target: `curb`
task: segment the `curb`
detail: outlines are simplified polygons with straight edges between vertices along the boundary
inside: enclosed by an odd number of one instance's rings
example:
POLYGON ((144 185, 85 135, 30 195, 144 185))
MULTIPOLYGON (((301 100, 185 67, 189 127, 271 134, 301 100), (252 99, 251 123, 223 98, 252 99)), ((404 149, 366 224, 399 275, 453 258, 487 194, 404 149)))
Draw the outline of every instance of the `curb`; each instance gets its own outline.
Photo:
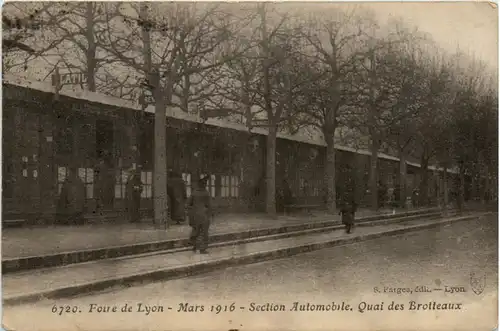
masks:
POLYGON ((445 220, 424 224, 415 225, 387 231, 383 231, 347 238, 339 238, 334 240, 308 244, 262 252, 253 253, 245 256, 233 257, 211 261, 200 262, 175 268, 167 268, 139 274, 135 274, 114 278, 110 278, 93 282, 81 284, 76 284, 69 287, 51 290, 40 293, 30 293, 17 296, 3 298, 4 305, 13 305, 27 303, 37 301, 44 299, 57 299, 74 296, 86 293, 102 291, 114 287, 121 286, 128 287, 141 284, 145 282, 165 281, 205 273, 227 267, 260 262, 287 257, 316 250, 376 239, 387 236, 392 236, 414 231, 422 230, 485 216, 493 213, 482 213, 480 214, 457 217, 445 220))
MULTIPOLYGON (((286 232, 282 234, 274 234, 244 239, 239 239, 232 241, 217 242, 209 245, 209 248, 213 248, 241 244, 252 243, 262 241, 282 239, 318 233, 341 230, 345 229, 344 225, 333 225, 319 228, 302 230, 290 232, 286 232)), ((425 218, 431 221, 444 218, 441 214, 437 213, 431 213, 433 214, 418 215, 403 217, 392 219, 358 222, 360 223, 355 223, 355 227, 366 227, 400 223, 405 222, 413 221, 425 218)), ((190 247, 186 247, 170 251, 167 253, 175 253, 190 250, 190 247)), ((451 214, 446 217, 452 217, 456 216, 455 214, 451 214)), ((157 252, 160 254, 164 254, 168 252, 157 252)))
MULTIPOLYGON (((172 250, 176 252, 189 249, 189 238, 181 238, 179 239, 170 239, 136 244, 78 251, 72 251, 42 256, 35 256, 2 260, 2 273, 7 274, 15 272, 33 270, 43 268, 64 266, 79 263, 89 262, 98 260, 144 254, 162 251, 167 251, 172 250)), ((342 226, 339 221, 322 221, 285 226, 218 234, 211 236, 209 240, 210 244, 221 244, 225 242, 229 242, 251 240, 248 242, 256 241, 260 237, 276 235, 299 235, 299 231, 317 230, 318 232, 331 230, 331 227, 337 226, 339 230, 342 226)), ((441 214, 441 211, 436 209, 427 209, 402 213, 381 215, 376 215, 364 217, 357 220, 358 226, 367 226, 377 224, 384 224, 392 222, 397 222, 419 217, 433 217, 441 214), (387 222, 385 223, 374 223, 376 222, 387 222)))

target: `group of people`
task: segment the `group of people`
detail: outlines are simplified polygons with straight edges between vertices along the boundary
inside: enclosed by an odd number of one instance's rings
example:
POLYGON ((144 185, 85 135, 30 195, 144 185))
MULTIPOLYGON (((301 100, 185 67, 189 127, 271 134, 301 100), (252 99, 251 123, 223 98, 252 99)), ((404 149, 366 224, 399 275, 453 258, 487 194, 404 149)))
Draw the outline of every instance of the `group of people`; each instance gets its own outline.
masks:
MULTIPOLYGON (((173 171, 169 170, 167 183, 167 194, 169 201, 170 219, 178 224, 184 223, 186 217, 185 212, 185 202, 187 198, 186 193, 186 186, 184 181, 180 175, 173 171)), ((141 180, 134 169, 129 171, 129 176, 127 180, 126 191, 126 208, 128 213, 129 219, 132 223, 140 222, 140 213, 139 213, 141 197, 143 189, 141 180)))
MULTIPOLYGON (((187 202, 188 216, 191 229, 190 241, 193 246, 193 251, 202 254, 206 254, 209 240, 209 227, 214 214, 211 205, 211 198, 208 191, 206 190, 207 178, 201 178, 194 186, 191 195, 187 202)), ((173 172, 169 172, 169 185, 167 188, 167 193, 169 197, 169 204, 171 219, 178 224, 182 223, 185 219, 185 212, 186 188, 182 177, 173 172)), ((140 220, 139 209, 142 187, 140 179, 135 175, 135 171, 132 171, 127 184, 127 198, 128 202, 127 207, 131 222, 137 222, 140 220)))
MULTIPOLYGON (((186 217, 186 205, 188 210, 189 224, 192 229, 190 239, 193 245, 193 251, 198 251, 203 254, 207 253, 208 239, 208 233, 211 220, 213 216, 210 199, 210 195, 206 189, 207 178, 203 178, 194 184, 193 191, 186 204, 186 188, 184 181, 181 176, 169 170, 167 193, 169 197, 170 218, 178 224, 184 222, 186 217)), ((85 200, 85 186, 77 174, 71 173, 62 184, 59 197, 57 209, 57 222, 60 224, 84 224, 85 200)), ((140 205, 143 186, 139 173, 134 169, 130 169, 126 184, 125 195, 125 204, 128 218, 130 222, 135 223, 140 222, 140 205)))
MULTIPOLYGON (((171 218, 178 223, 184 222, 186 214, 185 211, 187 206, 189 222, 191 229, 190 241, 193 251, 206 255, 209 239, 209 229, 213 214, 210 193, 206 190, 207 178, 202 178, 193 183, 193 189, 189 198, 186 204, 186 188, 182 177, 177 178, 173 172, 169 174, 170 187, 167 189, 170 200, 170 204, 171 218)), ((85 194, 85 188, 78 176, 70 176, 65 182, 62 187, 60 199, 60 209, 64 211, 62 215, 66 222, 75 222, 82 223, 83 221, 85 194)), ((135 223, 140 221, 140 203, 143 186, 140 177, 136 169, 129 170, 129 175, 126 186, 126 207, 130 221, 135 223)), ((351 233, 354 222, 356 207, 356 203, 344 201, 340 209, 340 213, 342 216, 342 223, 345 225, 347 233, 351 233)), ((290 200, 290 193, 283 195, 290 200)))

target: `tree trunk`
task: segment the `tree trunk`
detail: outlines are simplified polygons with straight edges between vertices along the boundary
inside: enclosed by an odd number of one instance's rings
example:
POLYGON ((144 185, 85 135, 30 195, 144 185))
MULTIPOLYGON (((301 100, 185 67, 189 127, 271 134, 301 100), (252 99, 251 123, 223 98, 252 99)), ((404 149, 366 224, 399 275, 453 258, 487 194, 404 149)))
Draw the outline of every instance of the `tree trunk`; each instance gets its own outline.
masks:
POLYGON ((480 181, 480 195, 482 204, 486 204, 487 200, 487 194, 488 186, 486 177, 482 177, 480 181))
POLYGON ((399 156, 400 160, 399 165, 399 197, 400 207, 404 209, 406 201, 407 195, 407 191, 406 193, 407 187, 406 183, 407 181, 407 168, 405 151, 404 150, 400 150, 400 154, 399 156))
POLYGON ((490 190, 491 192, 490 186, 489 171, 486 169, 485 168, 484 175, 484 181, 482 193, 482 200, 483 204, 487 204, 489 202, 490 190))
POLYGON ((165 100, 163 94, 163 90, 160 85, 159 77, 156 77, 155 82, 154 98, 155 98, 154 143, 154 224, 164 224, 166 228, 168 221, 168 206, 167 183, 167 167, 166 144, 166 111, 165 100))
POLYGON ((435 193, 435 197, 437 200, 437 204, 440 209, 442 206, 441 195, 442 197, 442 186, 441 175, 439 171, 435 171, 434 176, 435 181, 437 184, 437 188, 435 193))
POLYGON ((86 58, 87 64, 87 82, 88 90, 94 92, 96 91, 95 73, 97 65, 96 56, 96 47, 94 32, 94 7, 95 3, 88 1, 86 9, 86 38, 88 43, 87 50, 86 58))
POLYGON ((491 202, 495 201, 497 195, 498 183, 496 174, 497 170, 497 168, 495 168, 490 165, 491 166, 487 166, 488 172, 487 179, 489 184, 488 185, 489 190, 488 191, 489 202, 491 203, 491 202))
MULTIPOLYGON (((170 94, 166 95, 166 90, 162 88, 160 80, 160 72, 153 72, 151 46, 151 37, 148 29, 142 28, 142 39, 144 46, 144 51, 143 55, 144 63, 144 71, 148 80, 150 85, 153 86, 153 94, 155 102, 154 137, 154 172, 153 195, 154 202, 153 206, 154 210, 154 223, 158 225, 164 224, 165 229, 168 225, 168 205, 167 182, 167 171, 166 144, 166 100, 170 101, 170 94)), ((140 6, 140 17, 143 22, 148 22, 148 16, 147 6, 145 3, 140 6)))
POLYGON ((443 202, 445 211, 447 210, 449 201, 448 192, 447 166, 445 165, 443 168, 443 199, 444 197, 443 202))
POLYGON ((465 198, 465 170, 463 166, 460 167, 460 172, 459 177, 460 175, 459 181, 460 179, 460 184, 458 198, 458 206, 461 213, 462 211, 464 206, 465 198))
POLYGON ((429 174, 428 167, 429 159, 426 155, 422 155, 421 160, 421 181, 419 186, 420 200, 420 206, 424 206, 428 205, 429 201, 429 196, 428 198, 429 190, 429 174))
POLYGON ((325 135, 327 144, 326 153, 325 176, 325 180, 327 187, 326 194, 327 192, 327 209, 329 213, 334 214, 336 213, 336 154, 333 135, 325 135))
POLYGON ((78 166, 79 154, 80 144, 83 142, 80 142, 80 137, 81 137, 80 133, 81 127, 77 121, 72 119, 71 124, 71 131, 73 136, 72 143, 72 156, 69 167, 70 173, 69 177, 74 178, 78 177, 78 166))
POLYGON ((277 127, 270 127, 266 145, 266 211, 269 216, 274 217, 276 216, 276 147, 277 127))
POLYGON ((378 210, 378 156, 379 142, 376 134, 372 133, 371 155, 370 162, 370 205, 373 210, 378 210))

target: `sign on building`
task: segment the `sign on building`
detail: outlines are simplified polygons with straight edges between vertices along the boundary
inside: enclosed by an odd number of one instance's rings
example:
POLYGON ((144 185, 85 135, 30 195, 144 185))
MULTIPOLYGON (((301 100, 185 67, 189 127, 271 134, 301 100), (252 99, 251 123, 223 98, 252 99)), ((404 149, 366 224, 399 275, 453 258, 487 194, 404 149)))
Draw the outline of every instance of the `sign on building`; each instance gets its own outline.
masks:
POLYGON ((67 73, 65 74, 61 74, 61 84, 64 85, 82 85, 87 83, 87 78, 85 74, 83 73, 67 73))
POLYGON ((56 71, 52 76, 52 85, 61 87, 65 85, 82 85, 87 83, 87 78, 86 74, 82 73, 73 73, 59 74, 57 70, 56 71))

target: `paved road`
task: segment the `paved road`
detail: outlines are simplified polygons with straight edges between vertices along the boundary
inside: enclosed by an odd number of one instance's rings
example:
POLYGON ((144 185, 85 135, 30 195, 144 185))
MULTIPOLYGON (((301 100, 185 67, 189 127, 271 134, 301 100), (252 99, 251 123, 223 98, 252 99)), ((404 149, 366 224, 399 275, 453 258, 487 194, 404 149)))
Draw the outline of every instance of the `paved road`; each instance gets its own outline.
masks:
POLYGON ((4 325, 16 330, 94 329, 105 330, 179 330, 183 329, 224 330, 234 329, 249 330, 268 328, 277 329, 316 329, 361 330, 365 329, 402 330, 432 329, 437 330, 492 330, 496 325, 497 318, 498 260, 497 252, 498 238, 498 217, 494 216, 395 237, 388 237, 358 244, 322 250, 285 259, 232 268, 194 277, 136 287, 56 302, 57 307, 68 306, 82 312, 55 314, 51 312, 54 302, 46 301, 37 304, 4 308, 4 325), (483 293, 476 295, 471 289, 470 272, 475 272, 477 277, 485 275, 486 285, 483 293), (88 312, 92 304, 120 309, 127 303, 134 311, 129 313, 113 312, 106 313, 88 312), (299 309, 308 303, 332 308, 332 301, 337 311, 290 311, 295 302, 299 302, 299 309), (268 303, 285 306, 286 311, 263 312, 249 311, 253 301, 256 309, 274 309, 268 303), (188 303, 188 311, 198 308, 198 312, 177 312, 181 303, 188 303), (409 310, 412 301, 422 304, 419 311, 409 310), (402 310, 389 310, 393 301, 404 306, 402 310), (409 289, 398 294, 389 291, 396 288, 409 289), (163 306, 164 312, 152 312, 159 306, 163 306), (429 308, 443 308, 447 305, 448 310, 429 310, 429 308), (445 294, 444 289, 460 292, 445 294), (434 292, 420 292, 426 287, 434 292), (232 302, 236 311, 230 312, 232 302), (210 311, 213 304, 216 311, 210 311), (344 311, 348 303, 351 307, 344 311))

